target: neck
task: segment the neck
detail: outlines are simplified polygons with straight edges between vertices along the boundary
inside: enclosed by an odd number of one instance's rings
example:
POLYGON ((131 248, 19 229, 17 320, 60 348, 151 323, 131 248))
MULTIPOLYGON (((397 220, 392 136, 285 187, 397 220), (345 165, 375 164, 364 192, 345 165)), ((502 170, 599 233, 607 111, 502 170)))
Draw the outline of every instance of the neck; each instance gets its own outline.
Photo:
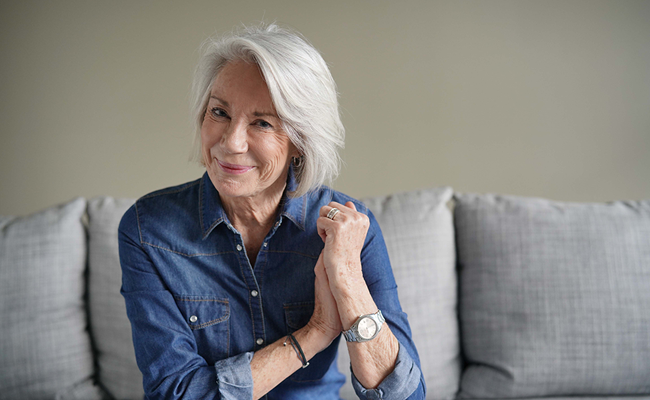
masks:
POLYGON ((224 209, 234 227, 240 232, 255 229, 263 229, 266 231, 274 223, 286 184, 282 188, 264 196, 250 197, 237 197, 233 198, 227 197, 221 197, 221 201, 224 209))

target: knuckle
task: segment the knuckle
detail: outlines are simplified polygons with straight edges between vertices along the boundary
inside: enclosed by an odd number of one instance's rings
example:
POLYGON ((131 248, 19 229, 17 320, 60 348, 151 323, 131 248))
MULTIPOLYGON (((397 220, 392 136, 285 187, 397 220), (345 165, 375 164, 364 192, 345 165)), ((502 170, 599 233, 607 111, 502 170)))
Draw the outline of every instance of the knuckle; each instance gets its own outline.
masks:
POLYGON ((365 227, 369 227, 370 223, 370 219, 366 215, 362 214, 363 216, 362 220, 365 227))

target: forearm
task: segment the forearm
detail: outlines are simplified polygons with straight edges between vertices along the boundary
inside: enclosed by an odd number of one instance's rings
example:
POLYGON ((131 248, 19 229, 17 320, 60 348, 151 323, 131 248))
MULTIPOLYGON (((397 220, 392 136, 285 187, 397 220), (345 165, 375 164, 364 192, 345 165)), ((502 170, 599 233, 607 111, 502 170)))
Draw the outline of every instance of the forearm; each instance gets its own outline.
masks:
MULTIPOLYGON (((251 361, 251 369, 253 380, 253 399, 259 399, 283 381, 293 373, 302 367, 302 363, 289 341, 284 345, 286 338, 281 339, 256 352, 251 361)), ((315 329, 310 324, 293 333, 303 351, 307 360, 309 360, 328 346, 330 342, 322 333, 315 329)))
MULTIPOLYGON (((347 347, 349 352, 352 369, 358 381, 366 388, 375 388, 393 371, 399 350, 399 343, 389 328, 388 324, 384 324, 378 335, 373 339, 366 342, 348 342, 347 347)), ((375 313, 378 309, 362 277, 360 277, 360 281, 347 280, 348 285, 341 287, 336 296, 337 303, 344 330, 348 330, 360 315, 375 313)))

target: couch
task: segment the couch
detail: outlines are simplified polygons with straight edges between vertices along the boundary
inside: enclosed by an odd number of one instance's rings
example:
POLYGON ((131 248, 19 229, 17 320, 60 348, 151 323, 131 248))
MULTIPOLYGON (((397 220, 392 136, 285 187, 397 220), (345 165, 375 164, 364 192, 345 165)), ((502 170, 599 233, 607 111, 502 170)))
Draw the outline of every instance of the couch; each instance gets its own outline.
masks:
MULTIPOLYGON (((428 399, 544 398, 549 399, 650 399, 650 201, 623 201, 604 204, 580 204, 521 197, 454 193, 451 188, 436 188, 365 199, 384 231, 403 307, 408 314, 428 388, 428 399)), ((120 217, 134 200, 103 197, 87 200, 79 198, 26 217, 0 217, 0 399, 142 399, 141 375, 136 366, 129 325, 120 291, 121 278, 116 233, 120 217)), ((354 398, 348 381, 340 393, 343 399, 354 398)), ((338 360, 341 369, 347 371, 347 352, 342 351, 338 360)))

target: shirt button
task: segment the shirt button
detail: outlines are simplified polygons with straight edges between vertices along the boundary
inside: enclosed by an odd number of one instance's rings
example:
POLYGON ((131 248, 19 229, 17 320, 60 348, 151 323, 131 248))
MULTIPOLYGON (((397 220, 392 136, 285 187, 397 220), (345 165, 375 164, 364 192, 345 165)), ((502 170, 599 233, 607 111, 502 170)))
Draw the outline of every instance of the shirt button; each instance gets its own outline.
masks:
POLYGON ((251 296, 256 297, 257 297, 259 293, 257 292, 259 291, 253 290, 251 292, 251 296))
POLYGON ((193 315, 189 318, 190 322, 192 322, 193 323, 197 321, 198 319, 199 318, 195 315, 193 315))
POLYGON ((242 246, 238 244, 236 247, 238 251, 241 251, 242 250, 242 246))
POLYGON ((263 247, 265 247, 266 248, 268 244, 269 243, 265 242, 263 243, 263 247))
POLYGON ((258 345, 262 345, 264 342, 265 341, 261 338, 258 338, 256 341, 256 342, 258 345))

